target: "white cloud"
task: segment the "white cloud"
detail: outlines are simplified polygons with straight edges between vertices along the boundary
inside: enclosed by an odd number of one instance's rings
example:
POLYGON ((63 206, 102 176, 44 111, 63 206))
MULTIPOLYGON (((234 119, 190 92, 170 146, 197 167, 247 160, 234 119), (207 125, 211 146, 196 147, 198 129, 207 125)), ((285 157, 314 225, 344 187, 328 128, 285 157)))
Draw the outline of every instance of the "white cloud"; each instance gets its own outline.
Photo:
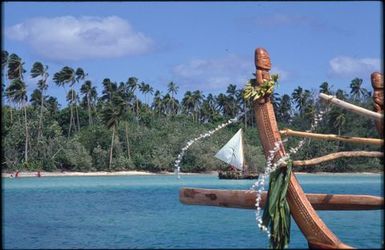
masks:
POLYGON ((182 85, 188 87, 188 89, 213 90, 223 90, 230 84, 237 84, 239 88, 243 86, 247 80, 251 78, 254 71, 253 61, 249 61, 240 57, 231 55, 222 58, 210 59, 195 59, 184 64, 180 64, 173 67, 172 73, 176 80, 182 85))
POLYGON ((145 53, 151 49, 153 44, 152 40, 143 34, 134 30, 130 23, 123 19, 117 16, 103 17, 85 17, 61 16, 63 17, 48 18, 42 17, 29 19, 22 23, 6 28, 6 35, 11 39, 24 42, 31 46, 37 53, 49 59, 62 60, 74 60, 90 58, 108 58, 145 53))
POLYGON ((381 67, 381 63, 379 59, 375 58, 355 58, 344 56, 339 56, 334 58, 329 61, 329 65, 330 67, 329 72, 332 76, 341 77, 368 77, 371 73, 375 71, 379 71, 381 67))

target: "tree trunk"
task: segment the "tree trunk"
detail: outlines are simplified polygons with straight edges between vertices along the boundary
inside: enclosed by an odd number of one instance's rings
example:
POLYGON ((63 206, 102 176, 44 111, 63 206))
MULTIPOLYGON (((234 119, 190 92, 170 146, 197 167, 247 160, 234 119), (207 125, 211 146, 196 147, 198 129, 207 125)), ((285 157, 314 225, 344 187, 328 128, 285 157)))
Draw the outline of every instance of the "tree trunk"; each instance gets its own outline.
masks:
POLYGON ((43 90, 41 94, 42 95, 41 98, 40 116, 39 121, 38 139, 39 141, 40 139, 43 135, 42 127, 43 111, 43 107, 44 103, 43 102, 44 98, 43 100, 44 95, 43 94, 43 90))
MULTIPOLYGON (((77 123, 77 130, 79 133, 80 129, 79 117, 78 113, 77 100, 75 100, 75 108, 77 123)), ((74 92, 72 89, 72 100, 74 100, 74 92)))
POLYGON ((68 133, 68 137, 70 137, 71 130, 73 118, 73 108, 71 103, 70 106, 70 123, 68 133))
POLYGON ((128 159, 131 160, 130 149, 128 134, 128 129, 127 122, 125 122, 125 133, 126 139, 127 149, 128 159))
POLYGON ((111 172, 112 159, 113 147, 114 143, 115 131, 115 126, 114 124, 112 134, 111 145, 110 150, 109 165, 109 171, 111 172))
POLYGON ((87 94, 87 103, 88 109, 89 121, 89 125, 93 124, 92 123, 91 112, 90 102, 89 98, 89 94, 87 94))
POLYGON ((77 121, 77 130, 80 131, 80 124, 79 120, 78 107, 77 102, 75 102, 75 109, 77 121))
POLYGON ((25 137, 25 161, 27 164, 28 160, 28 136, 29 138, 28 134, 27 117, 26 107, 26 103, 24 103, 24 108, 25 124, 25 134, 26 132, 25 137))
POLYGON ((13 118, 12 107, 10 104, 10 120, 11 126, 13 123, 13 118))

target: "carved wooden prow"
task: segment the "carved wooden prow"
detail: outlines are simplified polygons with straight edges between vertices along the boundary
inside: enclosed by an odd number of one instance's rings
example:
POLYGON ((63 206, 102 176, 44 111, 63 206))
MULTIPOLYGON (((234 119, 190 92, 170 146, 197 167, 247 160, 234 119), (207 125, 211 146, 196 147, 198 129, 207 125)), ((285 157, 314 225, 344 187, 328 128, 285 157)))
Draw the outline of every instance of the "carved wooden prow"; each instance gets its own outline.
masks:
MULTIPOLYGON (((374 111, 378 113, 384 113, 384 92, 383 94, 384 89, 383 76, 380 72, 375 72, 371 74, 371 80, 372 86, 374 90, 373 91, 374 111)), ((379 134, 382 139, 383 135, 384 123, 380 121, 375 121, 376 127, 379 134)))
MULTIPOLYGON (((290 208, 291 213, 298 226, 306 238, 310 248, 351 248, 351 247, 342 243, 328 228, 318 215, 308 200, 297 179, 294 173, 292 173, 287 194, 287 198, 290 208)), ((281 138, 277 124, 273 106, 268 95, 254 101, 254 109, 256 117, 258 133, 266 159, 269 155, 269 151, 273 150, 275 142, 281 141, 281 138)), ((257 48, 255 51, 256 81, 258 85, 264 84, 264 80, 270 80, 269 70, 271 69, 271 63, 269 55, 265 49, 261 48, 257 48)), ((285 154, 285 150, 282 145, 276 156, 276 160, 285 154)))

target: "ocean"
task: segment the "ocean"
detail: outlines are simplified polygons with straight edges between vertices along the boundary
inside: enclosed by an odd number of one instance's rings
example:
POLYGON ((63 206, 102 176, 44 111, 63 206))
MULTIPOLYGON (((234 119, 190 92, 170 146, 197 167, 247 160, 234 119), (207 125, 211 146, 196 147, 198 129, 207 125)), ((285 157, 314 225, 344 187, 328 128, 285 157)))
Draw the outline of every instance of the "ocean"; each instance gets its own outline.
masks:
MULTIPOLYGON (((186 187, 230 189, 249 189, 255 181, 251 180, 220 180, 214 175, 182 175, 180 181, 173 175, 150 175, 148 176, 112 176, 82 177, 2 178, 3 216, 2 228, 3 238, 2 247, 9 249, 35 249, 102 248, 106 249, 133 248, 160 248, 164 249, 187 248, 268 248, 269 244, 266 235, 257 228, 254 210, 218 207, 185 205, 179 202, 179 188, 186 187)), ((320 216, 331 230, 345 243, 357 248, 381 248, 383 244, 383 210, 371 211, 318 211, 320 216)), ((383 175, 332 175, 297 175, 305 192, 314 193, 383 195, 383 175)), ((307 242, 292 219, 290 248, 307 248, 307 242)))

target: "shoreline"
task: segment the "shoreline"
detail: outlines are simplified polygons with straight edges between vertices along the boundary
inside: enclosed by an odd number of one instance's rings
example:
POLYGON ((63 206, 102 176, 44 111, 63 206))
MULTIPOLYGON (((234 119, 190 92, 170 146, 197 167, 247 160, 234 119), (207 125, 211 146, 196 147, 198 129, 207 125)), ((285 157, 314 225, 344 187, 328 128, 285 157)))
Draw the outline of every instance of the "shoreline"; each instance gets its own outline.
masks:
MULTIPOLYGON (((175 172, 162 172, 156 173, 144 171, 137 171, 131 170, 133 171, 121 171, 109 172, 105 171, 87 172, 50 172, 40 171, 41 177, 56 177, 77 176, 137 176, 160 175, 175 175, 175 172)), ((383 175, 383 172, 347 172, 343 173, 321 172, 308 173, 306 172, 293 172, 297 175, 383 175)), ((37 171, 32 172, 24 171, 20 171, 18 177, 18 178, 27 177, 37 177, 37 171)), ((211 172, 197 173, 180 173, 180 175, 217 175, 217 171, 209 171, 211 172)), ((1 173, 1 178, 10 178, 15 177, 15 172, 10 173, 1 173)))

